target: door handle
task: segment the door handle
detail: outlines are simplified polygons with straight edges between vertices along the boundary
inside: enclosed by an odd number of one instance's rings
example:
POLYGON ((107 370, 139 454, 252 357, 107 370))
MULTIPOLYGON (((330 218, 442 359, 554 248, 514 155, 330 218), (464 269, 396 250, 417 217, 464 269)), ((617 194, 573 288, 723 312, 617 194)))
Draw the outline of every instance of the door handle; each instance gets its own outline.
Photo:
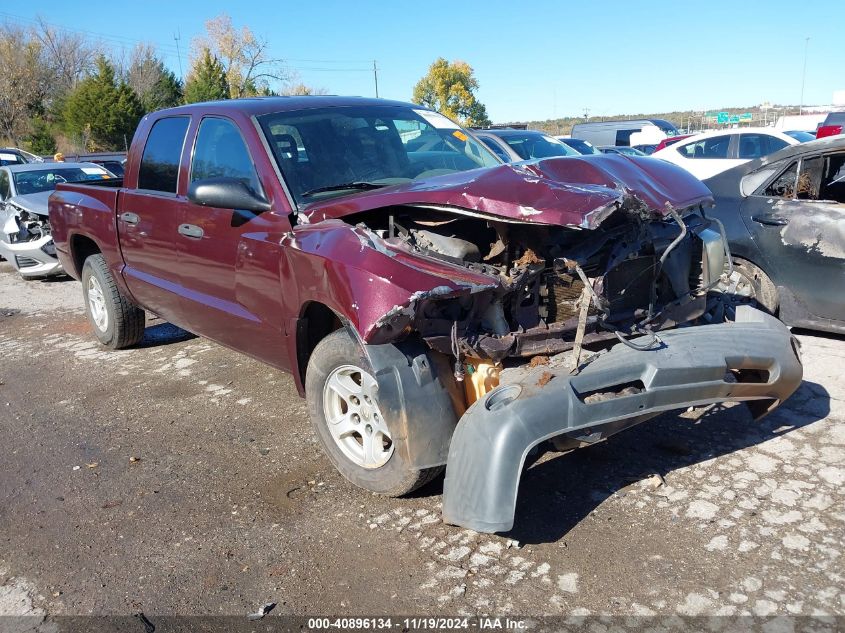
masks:
POLYGON ((125 212, 120 215, 120 220, 129 225, 136 226, 140 221, 140 217, 135 213, 129 212, 125 212))
POLYGON ((204 232, 202 228, 198 226, 190 224, 181 224, 178 228, 178 232, 183 235, 187 237, 198 239, 203 237, 204 232))
POLYGON ((771 226, 786 226, 790 221, 786 218, 769 214, 760 215, 752 216, 752 220, 760 224, 771 226))

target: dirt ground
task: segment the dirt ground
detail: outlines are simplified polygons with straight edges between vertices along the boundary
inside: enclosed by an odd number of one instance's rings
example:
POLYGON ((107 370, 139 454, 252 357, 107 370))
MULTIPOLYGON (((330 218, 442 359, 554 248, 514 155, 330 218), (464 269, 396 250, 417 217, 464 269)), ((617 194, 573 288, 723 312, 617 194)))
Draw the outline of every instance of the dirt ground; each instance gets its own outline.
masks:
POLYGON ((0 614, 30 614, 45 617, 91 614, 223 614, 244 617, 266 602, 278 603, 272 615, 437 614, 678 616, 691 615, 800 615, 813 630, 835 630, 845 612, 845 372, 845 336, 800 332, 806 376, 801 389, 774 414, 755 424, 744 406, 712 407, 662 416, 591 448, 564 455, 549 453, 523 475, 515 529, 508 535, 481 535, 440 522, 441 479, 407 499, 384 499, 352 488, 324 460, 290 376, 153 319, 139 348, 112 353, 97 345, 82 313, 80 284, 72 280, 22 282, 4 261, 0 273, 0 614))

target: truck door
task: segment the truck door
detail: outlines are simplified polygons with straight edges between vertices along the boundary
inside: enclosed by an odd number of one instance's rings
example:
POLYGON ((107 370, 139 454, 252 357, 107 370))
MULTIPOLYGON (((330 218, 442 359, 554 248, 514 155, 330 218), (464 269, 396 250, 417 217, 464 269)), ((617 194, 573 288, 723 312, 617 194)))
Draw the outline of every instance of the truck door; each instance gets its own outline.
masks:
POLYGON ((177 273, 176 242, 180 208, 186 199, 177 195, 181 157, 190 120, 188 116, 162 118, 153 124, 146 142, 137 174, 129 174, 130 183, 137 177, 137 188, 130 186, 123 190, 117 212, 117 224, 121 248, 125 266, 123 272, 128 288, 139 303, 164 318, 181 326, 179 296, 182 291, 177 273))
POLYGON ((742 206, 742 217, 766 261, 775 285, 787 287, 803 305, 804 309, 816 317, 840 320, 845 320, 841 289, 845 280, 845 167, 845 153, 806 156, 787 165, 776 178, 746 199, 742 206))
MULTIPOLYGON (((183 308, 190 330, 245 352, 276 366, 283 367, 287 364, 281 296, 283 291, 279 284, 280 240, 291 224, 282 216, 269 212, 258 214, 251 211, 200 206, 189 201, 183 206, 178 235, 179 267, 183 285, 190 290, 183 297, 183 308)), ((218 177, 238 178, 263 197, 268 189, 262 186, 252 155, 238 127, 231 119, 207 115, 199 124, 194 146, 189 182, 218 177)))

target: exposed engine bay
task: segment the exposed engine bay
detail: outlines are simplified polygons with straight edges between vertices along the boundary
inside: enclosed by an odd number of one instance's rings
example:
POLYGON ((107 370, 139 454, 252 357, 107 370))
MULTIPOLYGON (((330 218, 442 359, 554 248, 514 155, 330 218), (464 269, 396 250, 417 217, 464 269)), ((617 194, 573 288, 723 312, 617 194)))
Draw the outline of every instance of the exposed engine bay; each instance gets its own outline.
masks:
MULTIPOLYGON (((51 235, 49 221, 47 217, 24 210, 13 205, 10 205, 12 213, 4 228, 4 232, 7 232, 9 242, 13 244, 40 240, 51 235), (16 232, 9 230, 17 228, 16 232)), ((55 249, 51 242, 50 244, 52 252, 48 252, 49 255, 55 255, 55 249)))
POLYGON ((490 288, 457 297, 436 297, 434 292, 416 302, 413 310, 401 310, 385 317, 390 330, 404 329, 406 334, 416 331, 432 349, 456 357, 492 362, 559 353, 584 344, 651 333, 656 344, 660 342, 653 332, 697 319, 706 311, 707 290, 719 280, 726 255, 720 230, 701 214, 689 213, 683 219, 672 210, 665 219, 642 209, 620 209, 606 217, 597 228, 589 230, 487 217, 461 209, 411 206, 396 206, 356 214, 343 219, 375 233, 389 248, 408 251, 470 269, 491 279, 490 288))

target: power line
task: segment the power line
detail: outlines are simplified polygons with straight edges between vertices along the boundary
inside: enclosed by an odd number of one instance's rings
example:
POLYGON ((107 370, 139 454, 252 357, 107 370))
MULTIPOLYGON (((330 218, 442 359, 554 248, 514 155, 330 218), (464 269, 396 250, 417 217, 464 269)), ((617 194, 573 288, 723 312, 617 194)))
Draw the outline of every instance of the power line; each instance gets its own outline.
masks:
MULTIPOLYGON (((109 35, 94 31, 63 26, 48 22, 12 14, 4 11, 0 11, 0 17, 30 25, 38 25, 43 24, 54 29, 77 34, 92 36, 123 45, 132 44, 143 44, 152 43, 164 52, 168 52, 179 59, 180 55, 180 48, 178 43, 181 37, 174 35, 175 45, 167 44, 151 40, 143 40, 126 36, 109 35)), ((289 58, 285 57, 283 61, 288 62, 312 64, 371 64, 372 60, 356 59, 333 59, 289 58)), ((300 70, 316 71, 371 72, 372 68, 337 68, 299 67, 300 70)))

